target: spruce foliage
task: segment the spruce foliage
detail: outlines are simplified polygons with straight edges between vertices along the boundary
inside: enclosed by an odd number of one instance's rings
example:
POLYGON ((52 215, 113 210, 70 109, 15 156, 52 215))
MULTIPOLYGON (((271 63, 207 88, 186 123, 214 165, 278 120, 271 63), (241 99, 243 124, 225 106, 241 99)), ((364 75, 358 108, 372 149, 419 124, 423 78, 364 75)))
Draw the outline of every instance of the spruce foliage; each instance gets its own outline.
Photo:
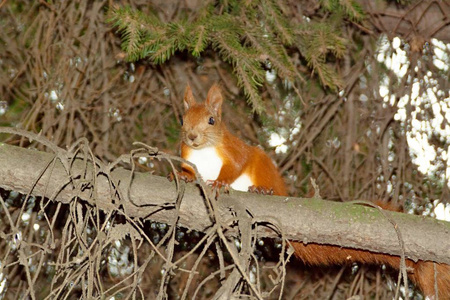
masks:
MULTIPOLYGON (((161 22, 155 15, 142 13, 127 6, 121 7, 116 6, 111 9, 109 20, 122 36, 122 47, 129 61, 148 59, 155 64, 163 64, 177 52, 186 51, 195 57, 201 56, 207 48, 211 48, 218 53, 221 59, 232 66, 239 85, 243 90, 254 111, 260 113, 265 110, 258 88, 264 81, 266 68, 274 68, 280 78, 293 82, 296 82, 303 77, 289 55, 295 52, 299 52, 312 72, 317 75, 324 90, 337 91, 341 86, 341 80, 334 67, 329 62, 330 57, 339 58, 344 54, 346 41, 342 38, 336 24, 329 24, 322 21, 307 20, 302 24, 292 24, 287 13, 282 10, 283 0, 258 0, 244 1, 231 0, 211 2, 195 11, 195 15, 165 23, 161 22)), ((322 7, 325 11, 336 12, 353 21, 360 21, 364 15, 361 9, 354 1, 321 0, 322 7)))

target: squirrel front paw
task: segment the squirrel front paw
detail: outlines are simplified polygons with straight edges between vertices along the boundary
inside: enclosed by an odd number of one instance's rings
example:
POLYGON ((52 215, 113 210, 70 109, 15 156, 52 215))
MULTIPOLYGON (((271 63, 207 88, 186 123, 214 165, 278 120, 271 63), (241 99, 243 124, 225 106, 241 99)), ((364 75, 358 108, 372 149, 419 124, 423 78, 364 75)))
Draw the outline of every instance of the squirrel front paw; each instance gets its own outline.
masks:
POLYGON ((252 185, 253 186, 249 186, 248 191, 249 192, 265 195, 273 195, 274 193, 273 189, 271 187, 270 189, 262 186, 258 186, 252 185))
POLYGON ((210 186, 215 190, 216 190, 218 194, 219 192, 222 188, 224 192, 228 194, 230 190, 230 186, 229 184, 224 182, 225 181, 213 180, 208 180, 207 179, 206 184, 210 186))

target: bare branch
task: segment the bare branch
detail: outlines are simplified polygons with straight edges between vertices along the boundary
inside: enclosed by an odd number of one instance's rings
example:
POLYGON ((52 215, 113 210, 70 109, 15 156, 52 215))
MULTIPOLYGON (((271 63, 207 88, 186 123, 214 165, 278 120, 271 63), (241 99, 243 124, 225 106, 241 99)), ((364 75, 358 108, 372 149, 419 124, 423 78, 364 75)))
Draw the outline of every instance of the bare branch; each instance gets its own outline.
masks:
MULTIPOLYGON (((266 226, 258 226, 259 237, 278 237, 279 233, 272 224, 274 224, 284 232, 286 238, 306 242, 330 244, 400 255, 401 251, 395 229, 390 222, 376 209, 353 204, 345 204, 315 199, 305 199, 290 197, 265 196, 238 192, 233 192, 229 195, 221 195, 217 204, 218 214, 222 220, 230 220, 229 225, 233 224, 234 217, 231 212, 242 209, 260 224, 270 224, 266 226)), ((144 173, 134 173, 130 187, 130 199, 121 198, 119 203, 112 203, 110 194, 111 185, 101 173, 97 174, 96 187, 85 184, 82 190, 72 188, 79 185, 77 174, 84 172, 83 159, 75 159, 72 168, 72 179, 73 185, 69 185, 70 179, 61 163, 57 160, 51 174, 47 171, 40 175, 54 155, 47 153, 1 144, 0 149, 0 187, 24 193, 42 196, 64 203, 70 203, 76 199, 84 199, 107 213, 122 207, 127 216, 135 218, 142 218, 169 223, 173 221, 177 196, 176 186, 165 178, 144 173), (93 192, 96 196, 94 204, 89 196, 93 192)), ((450 263, 450 223, 429 218, 392 212, 387 212, 403 235, 406 256, 414 260, 419 259, 450 263)), ((179 225, 199 231, 204 231, 213 225, 210 218, 199 189, 194 184, 188 184, 178 213, 179 225)), ((112 184, 119 194, 126 194, 131 172, 120 167, 111 171, 112 184)), ((226 234, 238 234, 230 228, 226 234)))

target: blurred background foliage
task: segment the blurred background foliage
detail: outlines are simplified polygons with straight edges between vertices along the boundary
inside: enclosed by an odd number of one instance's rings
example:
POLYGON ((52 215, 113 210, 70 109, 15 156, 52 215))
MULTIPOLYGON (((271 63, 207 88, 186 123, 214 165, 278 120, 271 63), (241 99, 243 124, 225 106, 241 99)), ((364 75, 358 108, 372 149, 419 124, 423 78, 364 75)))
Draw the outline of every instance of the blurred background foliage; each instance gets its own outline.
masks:
MULTIPOLYGON (((444 217, 449 214, 448 161, 450 138, 449 75, 450 55, 449 3, 442 1, 346 1, 334 0, 166 1, 26 1, 0 1, 0 124, 37 132, 64 148, 83 137, 87 138, 94 154, 105 161, 112 161, 118 156, 133 150, 133 141, 140 141, 173 154, 178 153, 182 97, 186 84, 190 83, 198 100, 202 100, 213 83, 221 83, 225 96, 224 119, 234 133, 250 144, 262 146, 278 164, 293 196, 312 196, 311 178, 315 180, 324 199, 336 201, 383 199, 402 205, 407 212, 444 217)), ((355 267, 336 293, 351 295, 352 281, 362 276, 372 283, 378 279, 355 267)), ((169 165, 139 159, 140 169, 164 176, 169 172, 169 165)), ((24 138, 2 135, 1 139, 13 144, 43 148, 24 138)), ((325 287, 328 274, 306 271, 302 280, 320 277, 325 287)))

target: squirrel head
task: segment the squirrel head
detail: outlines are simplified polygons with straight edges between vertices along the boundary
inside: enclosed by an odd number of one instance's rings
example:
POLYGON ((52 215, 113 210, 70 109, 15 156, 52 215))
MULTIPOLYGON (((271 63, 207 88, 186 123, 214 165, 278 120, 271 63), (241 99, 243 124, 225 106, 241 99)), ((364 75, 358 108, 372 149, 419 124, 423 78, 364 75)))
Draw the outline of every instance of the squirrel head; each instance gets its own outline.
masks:
POLYGON ((220 141, 222 134, 222 122, 221 118, 223 97, 222 96, 220 88, 216 83, 210 89, 204 102, 197 103, 193 96, 192 91, 189 85, 186 88, 184 98, 184 104, 185 112, 182 119, 182 141, 188 146, 194 149, 199 149, 217 145, 220 141))

